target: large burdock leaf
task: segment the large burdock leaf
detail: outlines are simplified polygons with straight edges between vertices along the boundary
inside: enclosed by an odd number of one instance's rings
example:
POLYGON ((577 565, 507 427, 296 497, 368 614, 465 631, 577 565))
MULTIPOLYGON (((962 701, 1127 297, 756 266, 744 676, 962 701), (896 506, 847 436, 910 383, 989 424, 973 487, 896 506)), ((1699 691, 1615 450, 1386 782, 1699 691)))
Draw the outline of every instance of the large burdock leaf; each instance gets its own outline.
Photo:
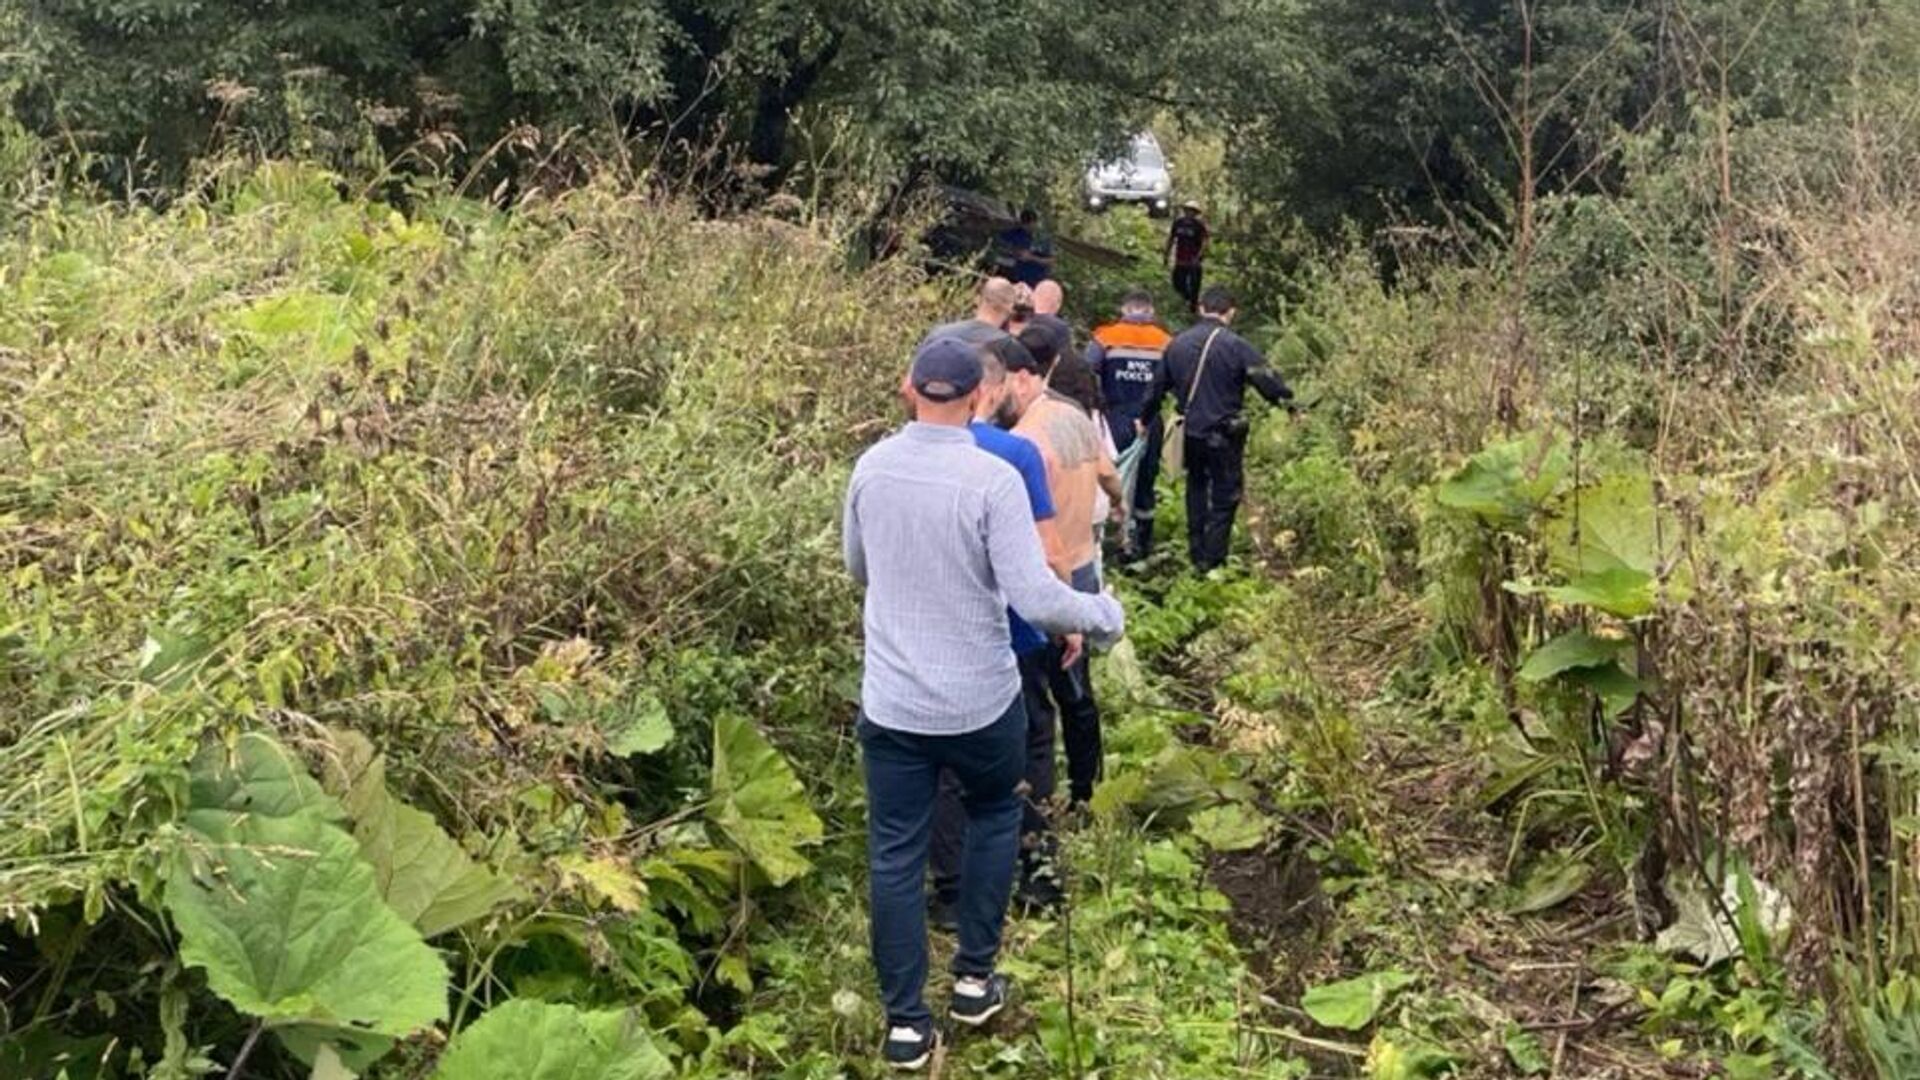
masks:
POLYGON ((1347 1030, 1359 1030, 1372 1022, 1379 1009, 1398 990, 1416 980, 1414 975, 1394 968, 1308 989, 1301 999, 1301 1006, 1316 1022, 1326 1027, 1347 1030))
POLYGON ((1628 659, 1633 647, 1630 640, 1597 636, 1585 630, 1574 630, 1549 641, 1530 654, 1518 673, 1521 679, 1539 683, 1559 676, 1590 691, 1600 698, 1609 716, 1617 716, 1629 709, 1647 687, 1642 681, 1621 666, 1628 659))
POLYGON ((1621 472, 1606 477, 1569 494, 1559 505, 1546 536, 1550 565, 1570 582, 1581 583, 1598 594, 1623 593, 1619 598, 1630 604, 1638 601, 1637 589, 1649 584, 1660 571, 1664 554, 1672 549, 1678 539, 1678 523, 1660 519, 1651 476, 1644 472, 1621 472))
POLYGON ((1579 669, 1568 672, 1567 677, 1570 682, 1589 691, 1599 698, 1609 718, 1618 717, 1632 707, 1640 695, 1649 689, 1648 684, 1617 665, 1608 665, 1600 667, 1579 669))
POLYGON ((1571 670, 1615 665, 1620 658, 1632 648, 1632 641, 1601 637, 1584 630, 1574 630, 1551 640, 1529 654, 1517 675, 1522 679, 1533 682, 1541 682, 1571 670))
POLYGON ((310 1061, 329 1042, 349 1065, 362 1064, 383 1052, 388 1042, 445 1018, 448 970, 417 932, 384 903, 353 839, 312 807, 282 818, 209 809, 191 810, 184 822, 199 842, 182 847, 169 867, 163 900, 179 932, 181 959, 205 970, 209 986, 243 1012, 262 1018, 296 1053, 310 1061))
POLYGON ((1260 846, 1265 840, 1272 823, 1262 814, 1240 803, 1232 802, 1194 813, 1190 823, 1195 836, 1214 851, 1242 851, 1260 846))
POLYGON ((327 820, 340 820, 344 815, 341 807, 309 774, 303 762, 269 734, 251 731, 238 736, 231 745, 212 743, 203 748, 192 763, 190 779, 191 808, 284 817, 311 809, 327 820))
POLYGON ((365 858, 372 864, 380 891, 389 906, 429 938, 488 915, 499 904, 519 894, 513 883, 473 860, 426 813, 388 796, 373 814, 355 821, 355 837, 365 858))
POLYGON ((1649 572, 1622 566, 1583 576, 1562 586, 1545 589, 1550 598, 1563 604, 1588 606, 1621 618, 1636 618, 1651 612, 1655 605, 1654 578, 1649 572))
POLYGON ((1434 488, 1435 499, 1442 505, 1472 514, 1491 526, 1513 528, 1521 524, 1552 495, 1569 470, 1569 460, 1564 444, 1552 435, 1541 434, 1489 445, 1467 460, 1455 474, 1434 488))
POLYGON ((430 815, 394 797, 384 783, 384 762, 363 734, 336 730, 331 733, 336 753, 329 757, 325 770, 328 788, 339 794, 353 820, 353 834, 365 859, 371 864, 380 893, 389 906, 429 938, 485 916, 499 904, 519 894, 515 885, 469 857, 430 815))
POLYGON ((803 787, 779 752, 762 736, 750 721, 735 715, 722 715, 715 721, 711 804, 708 813, 721 830, 777 885, 785 884, 810 869, 811 864, 795 849, 817 842, 823 837, 823 825, 808 804, 803 787))
POLYGON ((666 705, 655 695, 642 689, 632 699, 612 705, 598 718, 598 725, 609 752, 617 756, 647 755, 658 752, 671 743, 674 732, 666 705))
POLYGON ((670 1076, 673 1068, 640 1025, 638 1013, 625 1011, 583 1011, 574 1006, 518 998, 492 1009, 453 1040, 434 1073, 434 1080, 653 1080, 670 1076))

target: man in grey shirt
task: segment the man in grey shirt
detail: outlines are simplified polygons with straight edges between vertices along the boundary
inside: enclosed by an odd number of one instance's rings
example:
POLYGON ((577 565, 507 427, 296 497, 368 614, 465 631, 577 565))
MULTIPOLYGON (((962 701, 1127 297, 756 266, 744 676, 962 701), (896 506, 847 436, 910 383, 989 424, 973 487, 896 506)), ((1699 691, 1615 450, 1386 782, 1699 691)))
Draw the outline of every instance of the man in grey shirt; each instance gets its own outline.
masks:
POLYGON ((1021 290, 1005 277, 994 276, 983 279, 976 293, 976 308, 973 317, 940 324, 934 327, 921 342, 922 347, 940 338, 956 337, 970 344, 981 345, 1008 335, 1005 326, 1013 314, 1021 290))
POLYGON ((1109 595, 1076 593, 1048 569, 1022 480, 1012 466, 977 447, 968 429, 982 373, 978 347, 949 336, 926 341, 916 352, 908 381, 917 419, 861 456, 849 485, 844 518, 845 559, 851 575, 864 586, 865 660, 859 730, 868 790, 871 946, 889 1026, 884 1055, 894 1065, 915 1069, 929 1060, 938 1039, 922 995, 928 967, 924 881, 937 776, 946 767, 960 780, 968 823, 957 910, 959 946, 952 965, 955 982, 950 1014, 959 1023, 982 1025, 1006 1004, 1006 981, 993 969, 1015 868, 1021 808, 1016 789, 1025 771, 1026 718, 1006 616, 1009 603, 1042 631, 1114 639, 1124 630, 1120 605, 1109 595))

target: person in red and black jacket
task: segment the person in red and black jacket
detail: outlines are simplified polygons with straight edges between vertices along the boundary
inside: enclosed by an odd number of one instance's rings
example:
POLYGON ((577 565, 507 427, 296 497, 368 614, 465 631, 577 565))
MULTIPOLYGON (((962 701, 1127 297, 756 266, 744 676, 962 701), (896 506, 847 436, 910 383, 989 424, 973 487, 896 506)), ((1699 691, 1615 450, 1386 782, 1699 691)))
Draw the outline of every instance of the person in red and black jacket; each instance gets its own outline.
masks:
POLYGON ((1203 265, 1211 233, 1201 217, 1199 204, 1190 201, 1182 203, 1180 216, 1171 225, 1163 256, 1171 268, 1173 288, 1187 301, 1190 310, 1197 313, 1202 287, 1203 265))

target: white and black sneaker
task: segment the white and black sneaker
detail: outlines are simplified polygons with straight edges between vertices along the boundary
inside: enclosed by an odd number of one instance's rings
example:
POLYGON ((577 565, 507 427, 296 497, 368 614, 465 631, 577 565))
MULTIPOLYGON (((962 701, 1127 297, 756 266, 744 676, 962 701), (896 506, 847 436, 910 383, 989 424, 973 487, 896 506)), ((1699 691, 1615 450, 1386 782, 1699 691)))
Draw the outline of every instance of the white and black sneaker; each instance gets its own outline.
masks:
POLYGON ((889 1066, 904 1071, 918 1071, 927 1065, 940 1043, 938 1031, 930 1020, 917 1026, 903 1025, 890 1027, 883 1049, 883 1057, 889 1066))
POLYGON ((997 973, 986 976, 962 976, 955 981, 949 1013, 955 1022, 974 1027, 984 1025, 1004 1008, 1008 1000, 1009 982, 1005 976, 997 973))

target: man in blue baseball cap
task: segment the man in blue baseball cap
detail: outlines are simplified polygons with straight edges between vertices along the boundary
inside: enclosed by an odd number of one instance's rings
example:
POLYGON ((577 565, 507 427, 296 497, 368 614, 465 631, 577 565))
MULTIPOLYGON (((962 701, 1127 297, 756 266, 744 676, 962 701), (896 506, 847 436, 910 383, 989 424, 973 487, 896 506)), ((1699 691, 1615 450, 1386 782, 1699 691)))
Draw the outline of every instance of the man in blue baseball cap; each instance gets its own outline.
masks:
POLYGON ((958 935, 950 1016, 962 1025, 983 1025, 1006 1005, 1007 982, 994 968, 1017 859, 1022 807, 1016 790, 1026 767, 1026 717, 1006 613, 1009 604, 1042 632, 1114 639, 1124 630, 1120 606, 1110 595, 1077 593, 1049 570, 1022 480, 1012 465, 977 447, 968 426, 979 400, 983 370, 979 346, 951 337, 935 337, 917 348, 906 383, 916 419, 860 456, 849 485, 844 512, 844 555, 849 571, 864 587, 864 662, 860 726, 868 799, 871 947, 888 1021, 884 1057, 897 1068, 920 1068, 930 1059, 939 1039, 923 996, 928 967, 925 878, 938 774, 948 768, 961 783, 967 825, 956 912, 958 935))

